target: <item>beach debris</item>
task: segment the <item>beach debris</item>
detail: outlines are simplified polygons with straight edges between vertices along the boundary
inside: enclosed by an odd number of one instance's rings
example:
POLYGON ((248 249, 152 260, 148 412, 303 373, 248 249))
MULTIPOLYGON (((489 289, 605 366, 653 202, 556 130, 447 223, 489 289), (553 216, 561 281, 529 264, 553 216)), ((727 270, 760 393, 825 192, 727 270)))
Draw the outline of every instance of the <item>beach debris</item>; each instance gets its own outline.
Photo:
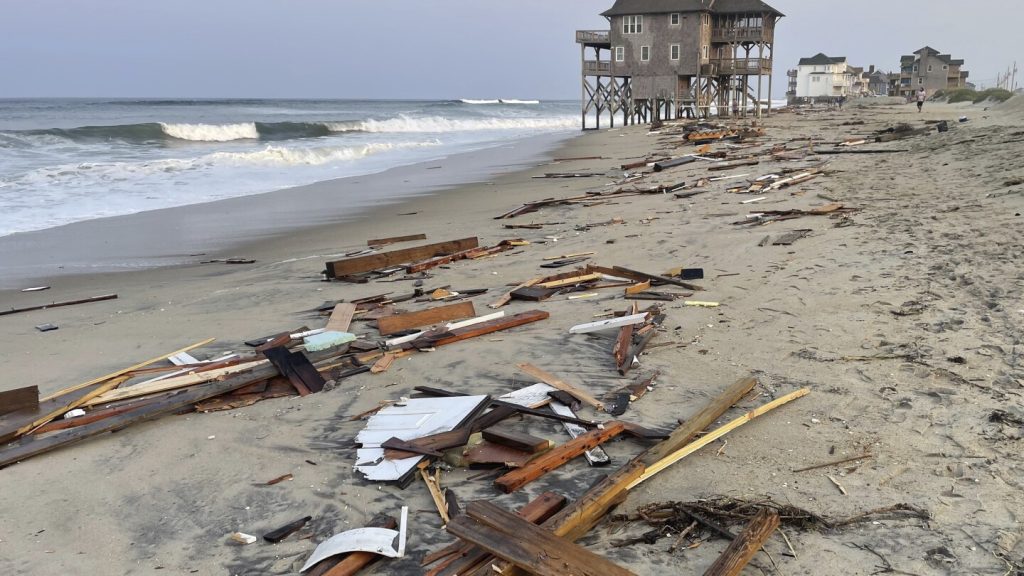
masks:
POLYGON ((282 482, 287 481, 293 480, 293 476, 290 472, 286 474, 282 475, 272 479, 266 482, 265 485, 274 485, 282 482))
POLYGON ((276 367, 278 371, 290 381, 300 396, 305 396, 322 390, 326 381, 309 360, 304 353, 297 351, 290 351, 282 345, 262 350, 263 355, 276 367))
POLYGON ((448 256, 479 247, 479 241, 477 237, 470 237, 461 239, 430 244, 422 246, 356 257, 343 260, 327 262, 326 267, 326 278, 331 279, 345 279, 360 273, 371 272, 377 269, 431 259, 440 256, 448 256))
POLYGON ((683 302, 684 306, 697 307, 717 307, 721 304, 717 302, 707 301, 700 301, 688 300, 683 302))
POLYGON ((445 499, 445 495, 440 488, 440 468, 434 468, 434 472, 432 476, 428 470, 428 462, 422 461, 418 466, 420 474, 424 481, 441 518, 443 524, 447 524, 450 520, 447 503, 445 499))
POLYGON ((57 325, 51 323, 48 323, 35 326, 36 329, 41 332, 44 332, 56 330, 59 328, 57 325))
POLYGON ((531 454, 537 453, 546 450, 552 446, 551 441, 528 434, 505 429, 496 429, 492 427, 482 431, 482 438, 487 441, 530 453, 531 454))
POLYGON ((465 514, 452 519, 446 528, 448 532, 468 542, 533 574, 599 574, 603 576, 628 576, 634 574, 594 553, 589 551, 489 502, 475 500, 467 505, 465 514))
POLYGON ((309 336, 303 337, 303 344, 306 350, 312 352, 331 348, 355 341, 357 338, 355 334, 331 330, 309 336))
POLYGON ((431 325, 450 320, 459 320, 476 316, 474 305, 469 300, 458 303, 430 308, 415 312, 393 315, 377 319, 377 327, 381 334, 386 336, 414 328, 431 325))
POLYGON ((20 292, 33 292, 47 290, 51 288, 51 287, 47 285, 45 286, 40 286, 25 288, 20 290, 20 292))
POLYGON ((277 543, 285 539, 290 535, 304 527, 312 518, 312 516, 306 516, 295 521, 289 523, 279 528, 264 534, 263 539, 268 542, 277 543))
MULTIPOLYGON (((611 463, 610 457, 600 446, 596 446, 583 452, 584 457, 590 466, 605 466, 611 463)), ((549 406, 553 413, 563 416, 576 418, 577 417, 572 408, 565 404, 555 401, 550 401, 549 406)), ((587 428, 570 422, 561 422, 564 428, 571 438, 575 438, 587 432, 587 428)))
POLYGON ((356 303, 337 303, 332 310, 331 314, 325 327, 325 331, 344 332, 348 332, 357 309, 356 303))
POLYGON ((230 257, 232 258, 220 259, 216 259, 206 260, 199 262, 202 264, 214 263, 235 264, 252 264, 257 261, 254 259, 239 257, 230 257))
POLYGON ((769 509, 762 508, 740 533, 730 543, 726 549, 704 573, 705 576, 738 576, 744 568, 757 553, 780 524, 779 514, 769 509))
POLYGON ((594 448, 617 436, 626 430, 624 423, 616 421, 605 422, 601 427, 589 431, 536 457, 524 466, 509 472, 494 481, 495 487, 506 493, 511 493, 532 481, 581 455, 586 451, 594 448))
POLYGON ((745 219, 731 223, 735 225, 759 225, 771 222, 786 220, 808 216, 816 216, 827 215, 836 213, 843 214, 850 213, 856 209, 844 207, 842 203, 831 203, 823 206, 806 210, 796 209, 769 211, 764 211, 748 215, 745 219))
POLYGON ((367 241, 367 246, 372 247, 378 247, 391 244, 411 241, 428 239, 427 238, 426 234, 420 233, 421 234, 416 234, 392 237, 377 239, 371 239, 367 241))
POLYGON ((39 392, 37 386, 33 385, 32 386, 24 387, 11 390, 0 391, 0 415, 24 411, 37 411, 39 407, 39 392))
POLYGON ((106 294, 82 299, 66 301, 55 301, 47 304, 18 308, 13 308, 6 310, 0 310, 0 316, 38 310, 96 302, 115 299, 119 296, 116 294, 106 294))
POLYGON ((258 540, 255 536, 240 532, 234 532, 229 535, 230 539, 242 545, 246 545, 254 543, 258 540))
POLYGON ((568 331, 572 334, 582 334, 618 328, 629 325, 642 324, 647 318, 648 313, 644 312, 605 320, 601 320, 572 326, 568 331))
POLYGON ((382 408, 375 414, 369 417, 363 430, 358 433, 355 441, 362 447, 357 450, 355 468, 369 480, 395 482, 405 487, 412 480, 412 476, 423 456, 414 454, 408 457, 397 459, 386 459, 384 443, 393 438, 406 442, 442 432, 448 432, 460 427, 486 406, 491 397, 484 395, 435 398, 421 398, 411 399, 382 408))
POLYGON ((598 410, 603 411, 603 403, 599 400, 593 397, 590 393, 559 378, 532 364, 523 362, 517 364, 517 368, 522 372, 527 374, 554 388, 567 392, 574 397, 598 410))
POLYGON ((406 538, 406 528, 408 516, 408 507, 403 505, 397 530, 373 527, 358 528, 337 534, 319 544, 300 571, 305 572, 320 562, 337 555, 352 552, 366 552, 392 558, 399 558, 405 556, 406 538))

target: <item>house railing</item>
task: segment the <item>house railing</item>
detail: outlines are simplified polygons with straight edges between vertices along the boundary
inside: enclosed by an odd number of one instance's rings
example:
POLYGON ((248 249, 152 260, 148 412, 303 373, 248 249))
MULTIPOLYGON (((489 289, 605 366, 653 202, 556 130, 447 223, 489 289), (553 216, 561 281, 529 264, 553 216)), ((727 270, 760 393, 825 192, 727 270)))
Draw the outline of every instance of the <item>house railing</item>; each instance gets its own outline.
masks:
POLYGON ((750 40, 755 41, 765 39, 765 29, 762 27, 740 27, 730 28, 724 27, 722 28, 713 28, 711 34, 712 38, 712 42, 721 42, 750 40))
POLYGON ((583 75, 595 75, 599 76, 604 75, 611 75, 611 61, 603 61, 585 60, 583 63, 583 75))
POLYGON ((578 30, 576 33, 576 42, 586 44, 605 44, 610 43, 610 31, 604 30, 578 30))
POLYGON ((771 72, 771 60, 764 58, 740 58, 738 59, 720 59, 712 60, 711 63, 716 70, 717 74, 751 74, 767 72, 771 72))

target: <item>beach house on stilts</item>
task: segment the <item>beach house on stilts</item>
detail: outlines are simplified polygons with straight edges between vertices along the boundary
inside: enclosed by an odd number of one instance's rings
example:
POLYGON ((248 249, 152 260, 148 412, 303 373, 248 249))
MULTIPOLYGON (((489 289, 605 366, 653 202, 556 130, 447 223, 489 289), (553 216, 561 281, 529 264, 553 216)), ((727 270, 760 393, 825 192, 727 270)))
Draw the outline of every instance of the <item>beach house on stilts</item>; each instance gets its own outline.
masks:
POLYGON ((611 8, 603 13, 611 25, 608 31, 576 31, 576 41, 581 47, 582 71, 582 109, 583 129, 600 128, 602 115, 606 115, 609 125, 614 126, 617 114, 623 124, 647 123, 661 118, 726 116, 770 113, 772 58, 776 22, 784 15, 760 0, 616 0, 611 8))

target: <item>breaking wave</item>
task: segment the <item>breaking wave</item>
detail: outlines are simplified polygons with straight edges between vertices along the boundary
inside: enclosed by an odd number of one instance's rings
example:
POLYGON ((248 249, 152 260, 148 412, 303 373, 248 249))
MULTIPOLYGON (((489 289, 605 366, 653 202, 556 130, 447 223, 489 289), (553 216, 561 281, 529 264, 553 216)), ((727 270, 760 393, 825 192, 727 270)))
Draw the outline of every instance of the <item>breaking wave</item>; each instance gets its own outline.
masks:
POLYGON ((575 117, 516 118, 493 118, 456 119, 439 116, 425 117, 411 117, 402 115, 392 119, 328 123, 328 127, 334 132, 409 133, 437 133, 492 130, 507 130, 568 129, 577 127, 578 121, 575 117))
POLYGON ((260 137, 255 123, 215 124, 177 124, 159 123, 163 133, 171 137, 183 140, 198 141, 223 142, 244 139, 256 139, 260 137))
POLYGON ((497 99, 460 99, 460 102, 466 104, 478 105, 485 104, 499 104, 501 100, 497 99))

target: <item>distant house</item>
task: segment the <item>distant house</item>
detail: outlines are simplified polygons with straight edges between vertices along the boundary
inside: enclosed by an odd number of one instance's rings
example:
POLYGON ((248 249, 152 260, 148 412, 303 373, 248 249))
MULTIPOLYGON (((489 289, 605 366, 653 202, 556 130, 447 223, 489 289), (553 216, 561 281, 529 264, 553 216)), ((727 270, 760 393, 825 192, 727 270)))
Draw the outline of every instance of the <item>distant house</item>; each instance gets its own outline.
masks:
POLYGON ((615 0, 612 6, 601 14, 609 21, 609 30, 577 30, 576 39, 581 46, 583 82, 583 111, 584 129, 588 114, 596 113, 598 125, 602 113, 608 113, 610 122, 614 124, 614 114, 621 112, 624 123, 638 123, 677 117, 682 114, 710 115, 713 111, 720 115, 746 115, 749 107, 760 116, 763 106, 770 112, 770 102, 765 98, 771 91, 772 57, 776 22, 784 15, 761 0, 615 0), (588 58, 587 50, 594 50, 593 59, 588 58))
POLYGON ((820 53, 812 57, 800 59, 796 74, 796 83, 795 98, 800 99, 806 99, 819 100, 859 94, 860 90, 855 88, 855 84, 860 82, 860 72, 855 73, 855 69, 849 66, 846 57, 832 57, 820 53))
POLYGON ((890 74, 876 70, 873 64, 865 74, 867 81, 867 90, 871 95, 886 96, 890 95, 890 74))
POLYGON ((928 95, 932 95, 935 91, 967 87, 968 71, 962 69, 965 60, 951 58, 950 54, 942 54, 929 46, 925 46, 912 54, 901 56, 899 78, 894 87, 898 90, 897 94, 903 96, 910 96, 923 87, 928 95))

